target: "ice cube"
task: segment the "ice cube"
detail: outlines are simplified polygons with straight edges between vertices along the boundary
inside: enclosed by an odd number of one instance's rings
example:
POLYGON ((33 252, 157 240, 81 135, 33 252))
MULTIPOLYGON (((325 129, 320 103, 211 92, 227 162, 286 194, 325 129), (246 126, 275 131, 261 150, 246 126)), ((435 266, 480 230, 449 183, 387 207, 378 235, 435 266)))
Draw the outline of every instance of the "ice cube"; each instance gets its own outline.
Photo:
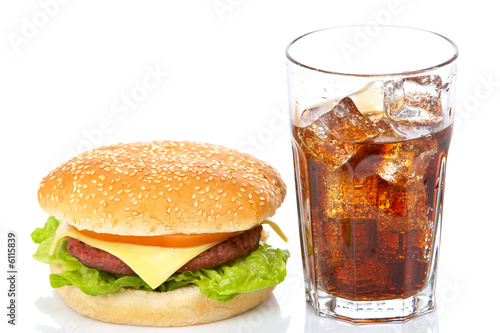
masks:
POLYGON ((322 115, 332 109, 338 102, 338 100, 331 99, 325 100, 320 103, 314 105, 303 111, 300 117, 298 124, 302 127, 308 126, 311 124, 322 115))
POLYGON ((384 87, 384 98, 383 105, 384 111, 386 115, 389 119, 393 119, 393 114, 399 112, 403 109, 405 104, 404 80, 391 80, 385 82, 384 87))
MULTIPOLYGON (((361 114, 351 99, 348 97, 345 97, 327 112, 320 115, 308 126, 295 128, 295 134, 297 141, 306 153, 319 160, 333 166, 337 167, 343 165, 348 159, 354 155, 359 148, 354 142, 363 141, 374 137, 378 134, 377 127, 373 125, 372 121, 361 114)), ((304 116, 309 117, 313 115, 316 111, 310 108, 304 116)), ((300 123, 306 122, 301 119, 300 123)))
POLYGON ((306 154, 310 155, 314 158, 325 163, 335 167, 341 166, 343 164, 352 156, 356 153, 357 149, 356 145, 338 140, 324 127, 322 123, 313 122, 312 124, 306 127, 296 128, 296 138, 298 143, 302 148, 306 154))
POLYGON ((339 140, 350 142, 361 142, 374 137, 379 133, 371 120, 363 115, 358 109, 353 101, 350 97, 345 97, 329 111, 318 118, 313 124, 326 129, 326 131, 330 132, 339 140))
POLYGON ((358 109, 363 115, 363 116, 368 117, 372 120, 378 119, 384 115, 384 81, 372 81, 367 84, 361 89, 357 91, 349 96, 353 101, 358 109))
POLYGON ((352 188, 352 180, 350 176, 348 165, 343 165, 336 169, 335 169, 327 165, 322 171, 322 184, 325 192, 324 201, 322 204, 326 216, 337 221, 347 217, 354 216, 354 209, 353 204, 354 198, 352 188))
POLYGON ((381 119, 376 119, 373 123, 376 127, 380 134, 377 138, 377 142, 390 142, 403 141, 410 137, 413 131, 408 131, 408 126, 396 123, 384 117, 380 118, 381 119))
POLYGON ((418 152, 409 170, 407 188, 407 201, 409 220, 412 221, 412 227, 421 230, 433 230, 432 203, 429 203, 429 191, 434 191, 434 184, 428 183, 428 171, 432 172, 435 168, 431 165, 434 159, 438 156, 438 151, 439 145, 435 138, 429 135, 425 137, 418 139, 418 152))
POLYGON ((404 183, 408 178, 410 166, 415 158, 415 146, 410 140, 405 142, 399 142, 391 145, 387 145, 386 153, 381 157, 383 157, 379 162, 375 163, 375 171, 380 177, 393 184, 404 183))
POLYGON ((409 166, 412 160, 411 153, 403 153, 393 157, 384 159, 379 163, 378 163, 375 169, 376 173, 382 178, 389 182, 396 184, 402 182, 404 182, 407 178, 409 166))
POLYGON ((415 181, 422 178, 430 161, 434 156, 438 148, 436 140, 430 136, 426 136, 418 139, 410 140, 387 145, 381 159, 374 162, 375 167, 375 171, 380 177, 389 182, 395 184, 399 183, 403 184, 408 181, 415 181))
POLYGON ((408 176, 411 181, 421 181, 425 173, 429 166, 430 161, 435 158, 439 147, 436 139, 429 135, 416 140, 411 141, 418 141, 417 148, 417 152, 409 170, 409 176, 408 176))
POLYGON ((431 126, 439 126, 444 119, 440 96, 441 96, 441 90, 446 89, 443 85, 441 77, 434 75, 421 76, 405 78, 400 80, 393 80, 385 82, 384 87, 384 110, 387 117, 393 121, 398 123, 405 124, 431 126))
POLYGON ((421 76, 411 77, 406 78, 407 83, 413 82, 419 85, 423 88, 431 89, 430 93, 437 92, 443 89, 443 83, 441 77, 437 75, 425 75, 421 76))

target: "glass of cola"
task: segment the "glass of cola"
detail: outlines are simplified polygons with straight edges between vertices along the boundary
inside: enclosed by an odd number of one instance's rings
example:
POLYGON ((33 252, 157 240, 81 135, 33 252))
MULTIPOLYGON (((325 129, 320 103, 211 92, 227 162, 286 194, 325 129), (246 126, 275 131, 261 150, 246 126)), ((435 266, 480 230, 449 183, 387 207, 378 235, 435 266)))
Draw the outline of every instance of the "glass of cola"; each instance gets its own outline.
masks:
POLYGON ((299 222, 304 269, 306 298, 318 315, 343 319, 354 322, 402 321, 433 310, 437 260, 439 248, 447 155, 453 127, 457 48, 453 42, 442 36, 428 31, 394 26, 351 26, 318 30, 295 39, 287 48, 289 99, 299 222))

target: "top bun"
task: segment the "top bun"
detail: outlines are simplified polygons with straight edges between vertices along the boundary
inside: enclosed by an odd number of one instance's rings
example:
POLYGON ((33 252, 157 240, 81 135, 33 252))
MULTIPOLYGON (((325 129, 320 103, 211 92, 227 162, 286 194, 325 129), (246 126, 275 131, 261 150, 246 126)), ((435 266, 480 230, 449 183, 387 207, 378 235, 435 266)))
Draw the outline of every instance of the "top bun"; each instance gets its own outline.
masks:
POLYGON ((46 176, 39 185, 38 196, 40 206, 48 213, 77 228, 103 233, 144 236, 163 235, 182 233, 188 234, 241 231, 249 229, 274 214, 283 201, 286 193, 286 186, 277 171, 268 164, 248 154, 214 144, 168 141, 122 144, 100 147, 81 154, 61 165, 46 176))

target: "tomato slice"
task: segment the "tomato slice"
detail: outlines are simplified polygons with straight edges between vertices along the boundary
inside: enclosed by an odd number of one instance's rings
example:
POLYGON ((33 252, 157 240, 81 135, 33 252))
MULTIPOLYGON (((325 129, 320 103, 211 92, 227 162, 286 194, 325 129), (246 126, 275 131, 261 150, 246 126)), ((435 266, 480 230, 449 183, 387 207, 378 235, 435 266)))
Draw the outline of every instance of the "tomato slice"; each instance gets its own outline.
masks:
POLYGON ((178 234, 154 236, 129 236, 101 233, 85 230, 76 230, 79 232, 89 237, 103 241, 151 246, 168 247, 176 247, 180 248, 187 247, 193 247, 205 244, 221 241, 240 233, 242 232, 216 233, 190 234, 178 234))

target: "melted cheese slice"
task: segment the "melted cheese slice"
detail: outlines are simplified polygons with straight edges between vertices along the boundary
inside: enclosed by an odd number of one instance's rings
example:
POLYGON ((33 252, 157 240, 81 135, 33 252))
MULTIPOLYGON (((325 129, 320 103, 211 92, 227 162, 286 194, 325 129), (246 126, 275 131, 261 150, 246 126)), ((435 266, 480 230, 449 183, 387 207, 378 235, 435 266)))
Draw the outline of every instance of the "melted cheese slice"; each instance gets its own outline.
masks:
POLYGON ((171 248, 110 242, 95 239, 82 234, 76 229, 63 222, 62 221, 57 230, 56 235, 51 247, 50 254, 53 254, 61 238, 68 236, 79 240, 91 246, 113 254, 124 262, 152 288, 155 289, 164 282, 180 268, 192 259, 201 253, 216 245, 221 242, 216 242, 189 248, 171 248))

